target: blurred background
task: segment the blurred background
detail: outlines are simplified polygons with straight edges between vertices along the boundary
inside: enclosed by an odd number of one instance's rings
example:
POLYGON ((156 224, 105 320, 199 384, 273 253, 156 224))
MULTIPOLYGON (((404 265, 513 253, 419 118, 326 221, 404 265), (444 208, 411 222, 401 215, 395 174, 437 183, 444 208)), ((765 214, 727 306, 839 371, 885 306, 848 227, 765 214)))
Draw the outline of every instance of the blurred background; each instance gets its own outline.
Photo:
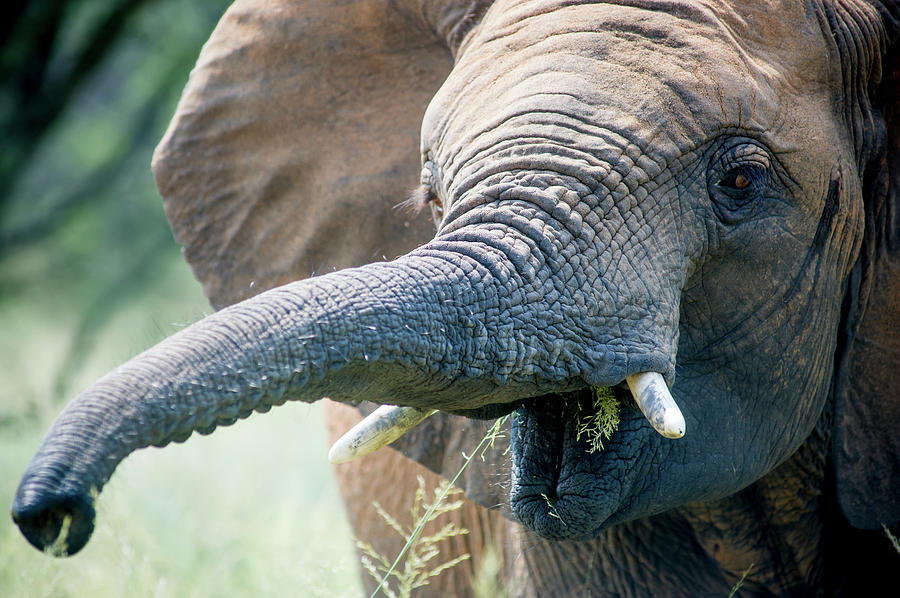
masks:
MULTIPOLYGON (((7 2, 7 17, 0 22, 0 509, 6 512, 21 474, 47 428, 66 402, 106 371, 211 311, 173 240, 149 168, 151 153, 162 135, 200 49, 229 2, 222 0, 32 0, 7 2)), ((99 499, 97 525, 92 541, 80 554, 61 560, 42 555, 27 544, 7 515, 0 515, 0 597, 338 596, 361 595, 357 559, 326 457, 327 447, 319 406, 287 405, 264 417, 257 415, 208 437, 195 436, 183 445, 139 451, 122 464, 99 499)))

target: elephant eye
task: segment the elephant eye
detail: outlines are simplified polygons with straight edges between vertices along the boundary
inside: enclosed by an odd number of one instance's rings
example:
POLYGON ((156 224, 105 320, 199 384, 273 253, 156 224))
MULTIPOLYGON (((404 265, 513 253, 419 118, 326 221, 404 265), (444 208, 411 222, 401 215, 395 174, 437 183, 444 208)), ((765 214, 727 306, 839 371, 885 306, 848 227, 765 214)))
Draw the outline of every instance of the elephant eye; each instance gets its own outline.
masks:
POLYGON ((727 172, 716 184, 720 189, 730 191, 741 192, 747 190, 754 183, 754 179, 760 179, 759 168, 743 166, 734 168, 727 172))
POLYGON ((732 145, 726 146, 715 153, 709 165, 707 183, 710 196, 714 203, 716 212, 725 223, 736 223, 756 212, 757 208, 765 204, 765 198, 770 197, 777 193, 776 178, 771 171, 771 160, 769 152, 753 140, 740 140, 732 145))
POLYGON ((429 204, 431 209, 432 215, 436 228, 440 227, 440 224, 443 219, 444 211, 443 203, 440 198, 436 193, 432 192, 432 198, 429 204))
POLYGON ((444 210, 443 202, 437 192, 437 179, 433 162, 427 161, 423 167, 421 175, 421 182, 419 186, 413 190, 405 201, 400 203, 397 207, 405 209, 417 214, 427 207, 431 210, 432 216, 436 227, 439 227, 443 218, 444 210))
POLYGON ((439 228, 441 222, 444 214, 444 205, 437 191, 440 188, 437 168, 434 162, 430 159, 426 159, 423 165, 420 177, 421 184, 418 191, 417 191, 422 199, 420 204, 423 208, 426 204, 430 207, 432 215, 436 228, 439 228))

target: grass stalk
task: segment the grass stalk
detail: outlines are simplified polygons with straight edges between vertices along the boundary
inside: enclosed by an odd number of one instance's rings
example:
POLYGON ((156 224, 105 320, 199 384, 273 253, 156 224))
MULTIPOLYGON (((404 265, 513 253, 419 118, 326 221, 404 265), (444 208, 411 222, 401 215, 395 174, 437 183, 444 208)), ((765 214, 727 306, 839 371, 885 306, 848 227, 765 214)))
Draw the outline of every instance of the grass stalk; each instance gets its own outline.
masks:
POLYGON ((732 588, 729 594, 728 598, 733 598, 742 586, 748 575, 755 565, 753 562, 743 573, 741 577, 732 588))
MULTIPOLYGON (((460 468, 448 484, 443 485, 435 499, 423 515, 419 518, 415 527, 401 550, 381 579, 380 583, 371 594, 369 598, 375 598, 379 592, 383 590, 387 581, 397 568, 401 561, 419 540, 426 524, 432 520, 435 512, 453 489, 457 481, 474 457, 481 452, 482 456, 484 451, 493 446, 494 442, 501 434, 502 425, 506 422, 508 415, 495 421, 471 454, 467 456, 463 453, 464 460, 460 468)), ((451 565, 441 566, 439 572, 456 564, 461 560, 453 560, 451 565)))

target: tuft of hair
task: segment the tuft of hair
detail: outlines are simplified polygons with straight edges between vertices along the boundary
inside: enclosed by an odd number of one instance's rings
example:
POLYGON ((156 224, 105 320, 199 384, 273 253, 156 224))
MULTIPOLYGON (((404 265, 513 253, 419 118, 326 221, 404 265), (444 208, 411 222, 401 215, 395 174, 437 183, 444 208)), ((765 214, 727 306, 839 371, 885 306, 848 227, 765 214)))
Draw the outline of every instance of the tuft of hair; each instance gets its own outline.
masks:
POLYGON ((401 211, 417 215, 421 213, 426 207, 430 203, 435 199, 434 191, 429 186, 422 184, 412 191, 406 200, 398 204, 394 207, 401 211))

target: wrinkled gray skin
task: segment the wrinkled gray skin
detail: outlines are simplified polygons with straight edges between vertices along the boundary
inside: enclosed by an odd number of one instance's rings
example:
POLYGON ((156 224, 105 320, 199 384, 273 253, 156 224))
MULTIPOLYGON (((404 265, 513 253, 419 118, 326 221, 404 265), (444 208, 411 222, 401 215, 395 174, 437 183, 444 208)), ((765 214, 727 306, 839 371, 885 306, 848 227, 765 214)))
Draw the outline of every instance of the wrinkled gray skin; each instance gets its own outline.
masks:
MULTIPOLYGON (((888 124, 881 81, 890 79, 896 3, 790 3, 764 8, 645 2, 617 4, 496 1, 456 48, 454 68, 431 102, 422 125, 423 196, 444 207, 435 239, 394 261, 335 272, 271 290, 214 314, 116 369, 83 393, 59 417, 25 473, 13 504, 13 516, 33 545, 48 547, 71 516, 64 552, 75 553, 87 542, 93 527, 93 497, 123 458, 137 448, 177 441, 289 400, 313 401, 325 396, 352 404, 365 400, 440 410, 475 417, 496 417, 513 409, 508 506, 521 524, 548 540, 603 539, 603 543, 562 543, 558 555, 593 545, 605 569, 596 589, 625 594, 725 595, 734 578, 718 569, 734 549, 717 538, 743 534, 762 547, 772 530, 802 526, 788 553, 757 552, 763 563, 746 589, 759 595, 797 594, 824 587, 821 496, 840 366, 866 267, 896 233, 888 124), (621 387, 622 423, 602 452, 588 454, 574 433, 574 393, 589 386, 615 386, 642 370, 663 373, 687 421, 685 438, 667 441, 652 430, 621 387), (721 529, 719 522, 749 499, 740 491, 755 483, 754 492, 776 506, 747 530, 721 529), (714 531, 702 539, 686 540, 689 527, 714 531), (872 241, 873 227, 888 240, 872 241)), ((897 523, 896 494, 847 509, 851 522, 864 528, 897 523)), ((574 593, 577 584, 536 582, 543 595, 574 593)))

